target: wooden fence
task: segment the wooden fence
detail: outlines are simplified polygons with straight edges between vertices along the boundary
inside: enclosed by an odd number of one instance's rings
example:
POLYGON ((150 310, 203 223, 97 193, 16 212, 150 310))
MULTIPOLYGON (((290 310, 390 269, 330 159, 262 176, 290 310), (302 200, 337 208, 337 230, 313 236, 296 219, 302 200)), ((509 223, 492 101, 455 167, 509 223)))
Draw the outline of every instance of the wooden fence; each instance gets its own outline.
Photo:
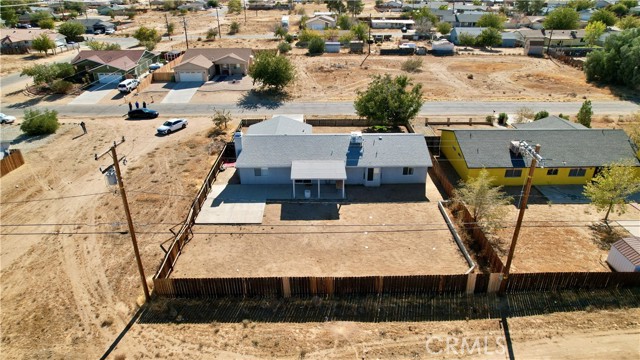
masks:
MULTIPOLYGON (((476 293, 492 293, 498 290, 502 278, 499 272, 489 274, 462 274, 440 275, 339 277, 275 277, 253 278, 167 278, 154 280, 154 291, 157 295, 167 297, 206 297, 211 298, 228 297, 252 297, 256 296, 279 297, 337 296, 383 294, 405 295, 409 294, 476 293)), ((595 289, 640 286, 640 273, 624 273, 596 272, 594 273, 534 273, 512 274, 506 281, 506 288, 509 293, 529 291, 551 291, 573 289, 595 289)))
POLYGON ((24 159, 19 149, 15 149, 13 150, 9 150, 10 152, 8 156, 6 156, 0 160, 0 177, 1 177, 16 169, 24 164, 24 159))
POLYGON ((444 125, 448 126, 453 125, 467 125, 471 126, 476 125, 491 125, 491 123, 485 119, 479 119, 469 118, 468 121, 461 120, 457 120, 453 121, 449 118, 445 121, 439 121, 431 119, 431 120, 427 117, 424 122, 424 126, 435 125, 444 125))
POLYGON ((168 82, 173 80, 174 73, 173 68, 181 62, 184 55, 181 55, 176 58, 168 62, 160 68, 156 70, 152 73, 152 82, 168 82))

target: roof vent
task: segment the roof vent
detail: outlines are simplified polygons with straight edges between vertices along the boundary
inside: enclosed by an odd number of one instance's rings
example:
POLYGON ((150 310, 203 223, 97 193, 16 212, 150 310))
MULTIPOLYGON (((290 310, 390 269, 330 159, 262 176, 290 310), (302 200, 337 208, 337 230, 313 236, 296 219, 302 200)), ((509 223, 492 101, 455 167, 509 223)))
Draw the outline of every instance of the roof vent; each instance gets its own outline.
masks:
POLYGON ((351 132, 350 138, 350 142, 349 146, 360 147, 362 147, 363 141, 363 137, 361 132, 351 132))
POLYGON ((520 142, 518 141, 511 141, 509 145, 509 150, 516 155, 519 155, 520 153, 520 142))

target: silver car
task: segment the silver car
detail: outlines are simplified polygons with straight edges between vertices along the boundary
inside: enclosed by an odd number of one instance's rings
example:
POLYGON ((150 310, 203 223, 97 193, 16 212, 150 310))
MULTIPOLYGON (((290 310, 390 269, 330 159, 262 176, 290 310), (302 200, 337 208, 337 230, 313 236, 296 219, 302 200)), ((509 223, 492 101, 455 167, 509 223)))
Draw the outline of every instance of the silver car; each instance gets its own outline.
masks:
POLYGON ((167 121, 161 126, 157 128, 157 133, 160 135, 166 135, 174 131, 175 131, 186 128, 188 122, 186 119, 182 118, 178 118, 174 119, 171 119, 167 121))
POLYGON ((0 113, 0 124, 9 124, 13 123, 16 119, 16 117, 4 114, 5 113, 0 113))

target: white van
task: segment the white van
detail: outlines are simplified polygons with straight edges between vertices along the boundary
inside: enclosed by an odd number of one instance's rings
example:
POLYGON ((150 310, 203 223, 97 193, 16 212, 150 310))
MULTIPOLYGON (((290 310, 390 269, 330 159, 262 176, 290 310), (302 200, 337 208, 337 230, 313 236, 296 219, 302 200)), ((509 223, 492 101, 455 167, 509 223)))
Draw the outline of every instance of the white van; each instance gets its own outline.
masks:
POLYGON ((139 84, 138 80, 134 79, 128 79, 119 83, 117 87, 118 90, 123 93, 128 93, 137 88, 138 84, 139 84))

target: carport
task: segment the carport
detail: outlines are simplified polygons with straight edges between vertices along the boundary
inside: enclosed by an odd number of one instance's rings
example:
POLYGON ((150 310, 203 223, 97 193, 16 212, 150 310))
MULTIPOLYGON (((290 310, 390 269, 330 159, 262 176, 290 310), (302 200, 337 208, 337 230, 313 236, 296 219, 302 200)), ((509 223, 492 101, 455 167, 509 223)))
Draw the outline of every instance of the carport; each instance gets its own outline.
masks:
MULTIPOLYGON (((318 190, 317 197, 321 199, 321 181, 327 182, 335 180, 336 188, 341 190, 342 198, 345 199, 345 182, 347 178, 345 161, 333 160, 292 160, 291 174, 293 199, 296 197, 296 182, 303 183, 316 181, 318 190)), ((308 195, 305 192, 305 197, 308 195)))

